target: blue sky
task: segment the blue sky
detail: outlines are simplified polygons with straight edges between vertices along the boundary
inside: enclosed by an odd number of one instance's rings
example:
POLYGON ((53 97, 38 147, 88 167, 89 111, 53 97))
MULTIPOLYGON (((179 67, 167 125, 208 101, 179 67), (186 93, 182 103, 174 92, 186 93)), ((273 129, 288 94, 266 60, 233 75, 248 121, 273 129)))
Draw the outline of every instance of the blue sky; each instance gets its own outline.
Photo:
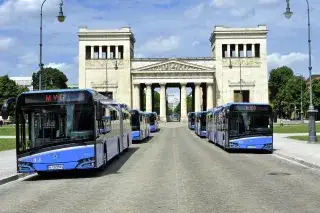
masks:
MULTIPOLYGON (((286 6, 286 0, 111 0, 65 0, 63 8, 66 18, 65 23, 60 23, 55 19, 58 13, 60 0, 47 0, 44 6, 43 33, 43 61, 45 65, 56 67, 63 71, 69 79, 69 83, 77 83, 78 67, 77 57, 78 53, 78 43, 77 32, 79 26, 86 26, 90 29, 99 29, 120 28, 124 26, 130 26, 136 37, 136 56, 143 57, 194 57, 211 56, 209 38, 215 25, 224 25, 230 27, 248 27, 266 24, 269 30, 268 37, 268 70, 279 66, 286 65, 290 67, 297 73, 307 75, 308 70, 307 17, 306 0, 291 0, 291 8, 294 13, 290 20, 284 18, 283 14, 286 6)), ((39 57, 39 37, 40 7, 43 0, 0 0, 0 75, 9 74, 9 76, 29 76, 38 69, 39 57)), ((313 73, 320 73, 319 51, 320 43, 320 22, 316 22, 320 17, 320 0, 309 0, 311 11, 313 73)))

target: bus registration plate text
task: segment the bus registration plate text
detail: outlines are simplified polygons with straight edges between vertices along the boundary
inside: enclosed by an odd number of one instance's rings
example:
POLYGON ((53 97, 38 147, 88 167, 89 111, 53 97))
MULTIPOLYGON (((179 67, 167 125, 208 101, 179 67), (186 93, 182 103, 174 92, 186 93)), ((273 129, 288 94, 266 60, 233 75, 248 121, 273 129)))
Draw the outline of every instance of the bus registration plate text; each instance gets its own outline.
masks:
POLYGON ((63 170, 64 169, 64 165, 49 165, 48 168, 48 170, 63 170))
POLYGON ((247 146, 247 148, 251 149, 255 149, 257 147, 255 146, 247 146))

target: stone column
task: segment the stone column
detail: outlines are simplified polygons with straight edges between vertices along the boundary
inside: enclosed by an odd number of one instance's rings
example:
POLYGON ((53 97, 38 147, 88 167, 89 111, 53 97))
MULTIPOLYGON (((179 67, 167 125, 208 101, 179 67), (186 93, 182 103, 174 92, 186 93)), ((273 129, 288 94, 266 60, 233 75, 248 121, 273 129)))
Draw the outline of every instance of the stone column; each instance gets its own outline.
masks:
POLYGON ((119 53, 118 46, 115 46, 115 58, 118 59, 119 59, 119 53))
POLYGON ((247 44, 243 44, 243 50, 244 54, 243 57, 247 57, 247 44))
POLYGON ((239 57, 239 47, 238 49, 239 45, 237 44, 235 44, 235 57, 239 57))
POLYGON ((110 46, 107 46, 107 59, 110 59, 110 46))
POLYGON ((91 46, 91 59, 94 59, 94 46, 91 46))
POLYGON ((160 120, 162 121, 166 121, 166 86, 165 88, 166 84, 164 83, 160 84, 160 120))
POLYGON ((206 110, 213 108, 213 87, 212 83, 206 83, 207 87, 206 90, 207 88, 207 108, 206 110))
POLYGON ((230 44, 227 44, 227 57, 230 57, 230 44))
POLYGON ((201 111, 201 105, 200 107, 201 103, 201 99, 200 101, 201 96, 200 91, 200 83, 195 83, 195 112, 197 112, 201 111))
POLYGON ((102 59, 102 46, 97 47, 99 48, 98 57, 98 59, 102 59))
POLYGON ((136 109, 140 110, 140 84, 134 84, 133 99, 133 108, 136 109))
POLYGON ((180 102, 181 110, 181 121, 186 121, 187 119, 187 100, 186 87, 186 83, 181 83, 181 96, 180 94, 181 100, 181 104, 180 102))
POLYGON ((152 112, 152 87, 151 89, 152 84, 148 83, 146 83, 146 112, 152 112))
POLYGON ((252 57, 255 57, 255 44, 252 44, 252 49, 251 47, 252 53, 252 57))

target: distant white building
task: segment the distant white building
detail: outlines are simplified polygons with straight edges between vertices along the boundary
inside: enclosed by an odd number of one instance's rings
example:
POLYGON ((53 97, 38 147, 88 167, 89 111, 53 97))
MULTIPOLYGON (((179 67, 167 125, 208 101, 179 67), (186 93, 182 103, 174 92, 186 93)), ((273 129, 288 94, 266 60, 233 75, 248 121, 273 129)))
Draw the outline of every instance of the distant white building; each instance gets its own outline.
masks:
POLYGON ((9 77, 10 79, 14 81, 19 85, 25 87, 26 87, 31 91, 33 90, 32 81, 32 77, 9 77))

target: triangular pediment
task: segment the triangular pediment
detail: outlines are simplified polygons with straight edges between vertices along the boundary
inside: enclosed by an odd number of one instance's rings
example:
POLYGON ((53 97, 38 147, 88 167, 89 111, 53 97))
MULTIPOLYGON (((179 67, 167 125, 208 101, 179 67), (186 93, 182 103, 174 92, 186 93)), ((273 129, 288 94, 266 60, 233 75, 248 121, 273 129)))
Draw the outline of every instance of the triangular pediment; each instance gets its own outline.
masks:
POLYGON ((200 71, 209 70, 209 68, 207 67, 202 66, 190 63, 178 61, 179 60, 170 60, 168 61, 162 62, 146 66, 136 69, 136 71, 200 71))

